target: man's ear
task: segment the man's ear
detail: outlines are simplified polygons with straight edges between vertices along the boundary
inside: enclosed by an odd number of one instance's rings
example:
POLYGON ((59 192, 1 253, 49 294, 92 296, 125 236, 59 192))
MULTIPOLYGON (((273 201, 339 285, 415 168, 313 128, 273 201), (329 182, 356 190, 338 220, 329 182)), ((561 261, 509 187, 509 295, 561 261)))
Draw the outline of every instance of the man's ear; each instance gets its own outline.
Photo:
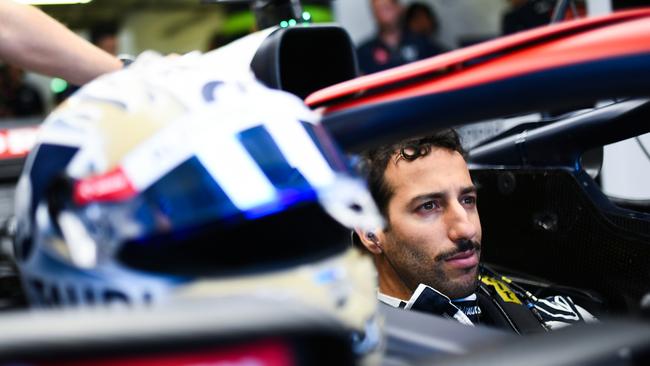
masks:
POLYGON ((379 254, 383 253, 383 249, 380 242, 378 235, 373 232, 369 231, 365 231, 361 229, 355 229, 355 232, 363 245, 367 250, 374 254, 379 254))

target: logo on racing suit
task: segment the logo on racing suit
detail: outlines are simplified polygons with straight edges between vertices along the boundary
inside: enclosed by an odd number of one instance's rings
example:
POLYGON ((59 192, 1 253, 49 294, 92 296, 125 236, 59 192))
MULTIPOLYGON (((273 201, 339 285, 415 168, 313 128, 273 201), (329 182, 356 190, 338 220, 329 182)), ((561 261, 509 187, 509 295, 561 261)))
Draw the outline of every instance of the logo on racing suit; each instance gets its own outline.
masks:
POLYGON ((492 277, 486 276, 481 276, 481 281, 486 285, 493 287, 496 291, 503 301, 518 304, 522 304, 521 300, 515 294, 505 283, 498 280, 492 277))

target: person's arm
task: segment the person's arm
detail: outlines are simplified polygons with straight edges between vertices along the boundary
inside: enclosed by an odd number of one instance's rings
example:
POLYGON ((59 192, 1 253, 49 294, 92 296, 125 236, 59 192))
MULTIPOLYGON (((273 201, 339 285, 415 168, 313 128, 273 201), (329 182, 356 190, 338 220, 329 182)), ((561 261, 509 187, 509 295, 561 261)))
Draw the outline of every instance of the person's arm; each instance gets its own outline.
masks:
POLYGON ((104 73, 120 69, 122 65, 119 59, 98 48, 74 33, 55 20, 36 8, 31 6, 18 4, 10 0, 0 0, 0 59, 28 70, 65 79, 74 84, 81 85, 104 73))

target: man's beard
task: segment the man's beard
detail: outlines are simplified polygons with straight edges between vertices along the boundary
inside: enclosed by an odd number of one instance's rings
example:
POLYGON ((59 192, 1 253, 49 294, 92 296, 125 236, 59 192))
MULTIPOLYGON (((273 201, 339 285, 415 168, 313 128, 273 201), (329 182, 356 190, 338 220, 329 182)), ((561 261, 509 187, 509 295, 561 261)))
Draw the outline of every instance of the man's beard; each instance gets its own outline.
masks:
POLYGON ((465 297, 473 293, 478 286, 478 268, 474 267, 463 270, 456 270, 461 272, 460 278, 451 278, 450 274, 445 270, 445 261, 457 254, 474 248, 480 259, 481 244, 477 241, 465 240, 458 241, 455 248, 438 254, 434 259, 420 247, 416 245, 403 245, 404 240, 396 240, 393 247, 402 249, 401 252, 388 253, 388 258, 401 278, 412 291, 421 283, 434 288, 452 299, 465 297))

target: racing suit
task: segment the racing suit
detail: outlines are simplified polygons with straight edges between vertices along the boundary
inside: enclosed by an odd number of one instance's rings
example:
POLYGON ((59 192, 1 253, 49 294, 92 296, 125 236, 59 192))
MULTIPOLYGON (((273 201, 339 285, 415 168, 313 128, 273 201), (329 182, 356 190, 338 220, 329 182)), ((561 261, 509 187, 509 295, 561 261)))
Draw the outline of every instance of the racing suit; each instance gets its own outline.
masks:
POLYGON ((393 307, 419 311, 454 319, 461 323, 468 325, 483 324, 508 329, 520 334, 532 333, 555 329, 579 322, 593 322, 597 321, 593 315, 582 307, 575 304, 570 296, 562 295, 549 296, 545 298, 537 298, 530 293, 507 278, 481 267, 479 278, 479 286, 473 294, 461 299, 451 299, 430 286, 420 284, 408 301, 399 299, 380 293, 378 295, 379 300, 393 307))

